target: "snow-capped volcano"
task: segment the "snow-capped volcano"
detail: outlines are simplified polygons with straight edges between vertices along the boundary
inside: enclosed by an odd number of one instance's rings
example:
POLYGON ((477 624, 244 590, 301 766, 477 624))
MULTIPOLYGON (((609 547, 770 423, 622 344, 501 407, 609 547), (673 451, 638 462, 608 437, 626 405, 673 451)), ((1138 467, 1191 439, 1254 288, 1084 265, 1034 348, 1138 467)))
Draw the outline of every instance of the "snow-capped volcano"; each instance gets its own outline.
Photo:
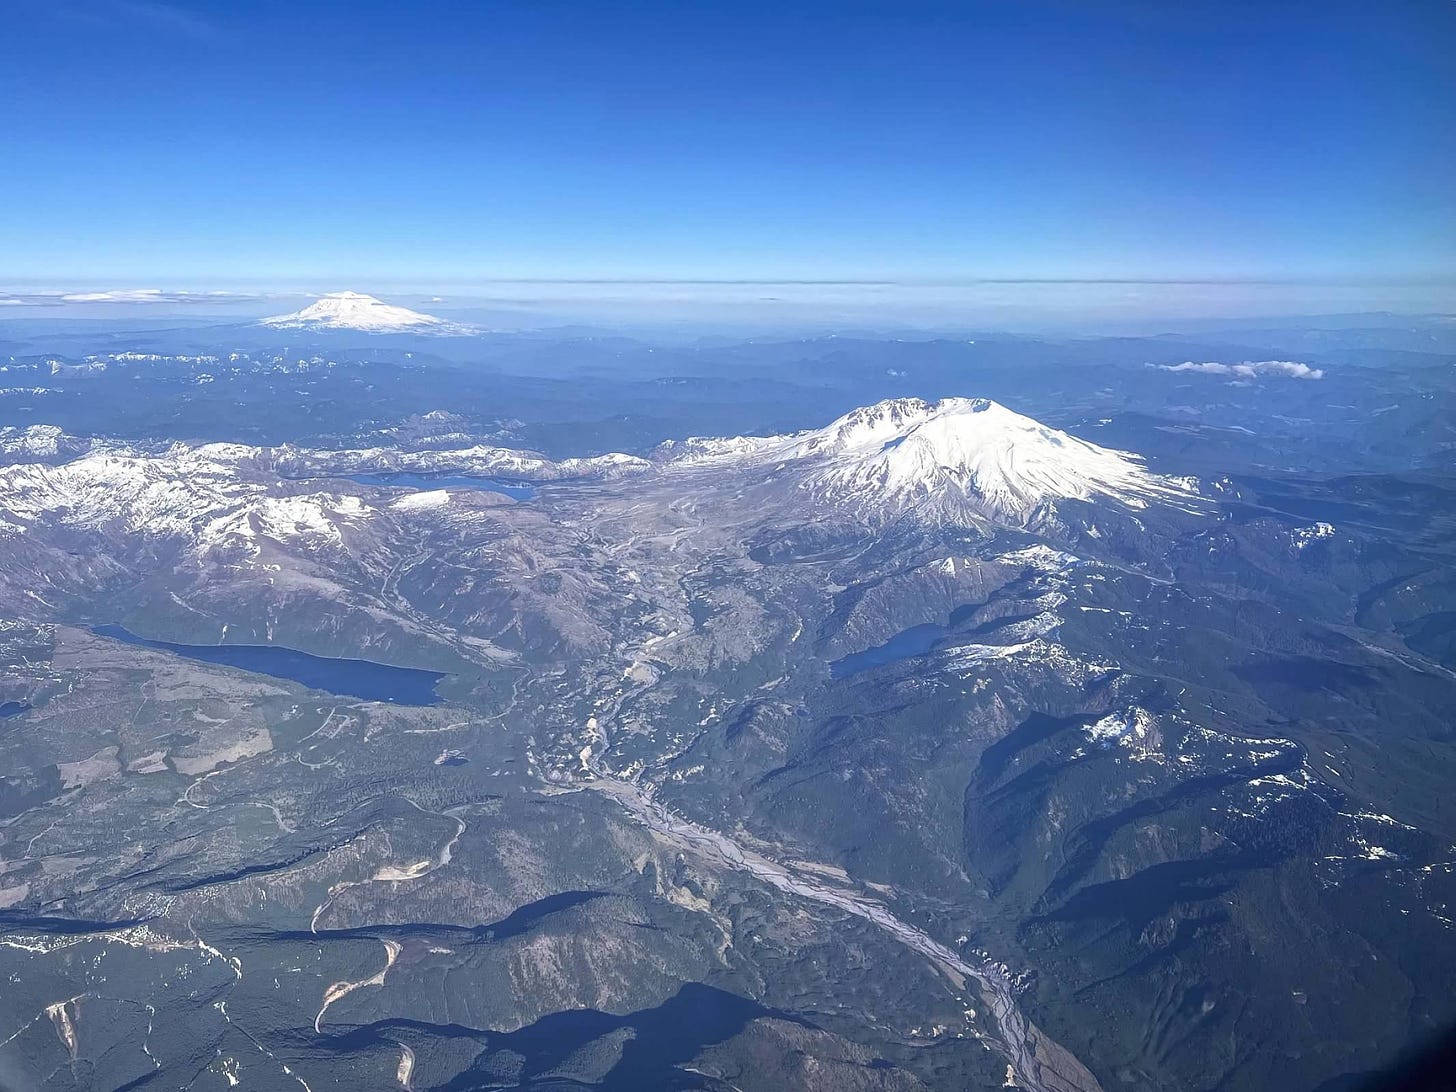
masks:
POLYGON ((312 304, 294 313, 262 319, 259 324, 276 328, 295 328, 325 330, 347 330, 377 333, 412 332, 441 333, 464 333, 467 329, 434 316, 386 303, 368 294, 345 291, 325 295, 312 304))
POLYGON ((1136 455, 1097 446, 1047 426, 987 399, 949 398, 934 404, 905 397, 854 410, 821 429, 783 437, 696 442, 674 462, 696 465, 726 462, 796 470, 800 485, 825 501, 852 506, 870 516, 913 510, 940 520, 974 512, 1023 525, 1056 500, 1109 500, 1134 509, 1157 501, 1190 508, 1197 499, 1190 482, 1151 473, 1136 455))

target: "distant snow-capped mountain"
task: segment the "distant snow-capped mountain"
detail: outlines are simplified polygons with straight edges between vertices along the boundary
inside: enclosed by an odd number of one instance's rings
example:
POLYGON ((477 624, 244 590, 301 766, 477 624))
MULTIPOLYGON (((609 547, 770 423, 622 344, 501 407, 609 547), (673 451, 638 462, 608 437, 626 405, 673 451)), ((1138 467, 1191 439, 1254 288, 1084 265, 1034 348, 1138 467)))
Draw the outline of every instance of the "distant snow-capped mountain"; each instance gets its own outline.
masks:
POLYGON ((825 427, 788 436, 688 441, 670 452, 670 466, 737 465, 771 467, 776 481, 788 470, 798 485, 824 501, 853 508, 869 517, 912 511, 944 522, 971 513, 1024 525, 1056 500, 1107 501, 1138 510, 1153 502, 1193 508, 1197 498, 1192 481, 1153 474, 1136 455, 1097 446, 1023 416, 987 399, 948 398, 936 403, 903 397, 854 410, 825 427))
POLYGON ((470 328, 403 307, 388 304, 370 295, 349 291, 326 294, 312 304, 294 313, 262 319, 260 325, 283 329, 342 330, 376 333, 414 332, 444 334, 472 333, 470 328))

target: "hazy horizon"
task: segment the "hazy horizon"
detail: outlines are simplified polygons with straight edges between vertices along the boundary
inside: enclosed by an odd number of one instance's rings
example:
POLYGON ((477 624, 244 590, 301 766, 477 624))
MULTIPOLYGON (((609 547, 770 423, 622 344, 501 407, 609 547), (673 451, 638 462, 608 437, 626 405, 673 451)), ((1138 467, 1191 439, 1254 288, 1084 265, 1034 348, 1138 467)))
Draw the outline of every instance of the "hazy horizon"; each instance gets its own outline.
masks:
POLYGON ((113 321, 248 322, 297 308, 329 291, 358 290, 407 307, 502 330, 529 330, 576 325, 605 328, 689 327, 730 332, 787 330, 982 331, 1035 332, 1155 330, 1189 324, 1384 314, 1418 317, 1451 313, 1452 286, 1442 283, 1369 285, 1360 283, 1169 281, 987 280, 970 282, 820 281, 637 281, 507 280, 429 290, 347 281, 315 289, 127 289, 47 287, 26 292, 0 292, 0 320, 113 321))

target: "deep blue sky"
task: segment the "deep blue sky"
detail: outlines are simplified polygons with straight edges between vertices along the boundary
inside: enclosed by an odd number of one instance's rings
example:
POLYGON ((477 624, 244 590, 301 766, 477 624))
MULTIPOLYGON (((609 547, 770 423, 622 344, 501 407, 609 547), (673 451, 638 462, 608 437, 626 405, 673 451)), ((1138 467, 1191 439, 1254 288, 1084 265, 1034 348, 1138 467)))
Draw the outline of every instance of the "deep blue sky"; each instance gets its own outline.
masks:
POLYGON ((465 3, 275 0, 209 4, 140 0, 11 0, 0 9, 0 284, 222 286, 381 283, 440 289, 498 278, 1427 278, 1456 276, 1456 6, 1449 0, 1286 2, 796 2, 553 0, 465 3))

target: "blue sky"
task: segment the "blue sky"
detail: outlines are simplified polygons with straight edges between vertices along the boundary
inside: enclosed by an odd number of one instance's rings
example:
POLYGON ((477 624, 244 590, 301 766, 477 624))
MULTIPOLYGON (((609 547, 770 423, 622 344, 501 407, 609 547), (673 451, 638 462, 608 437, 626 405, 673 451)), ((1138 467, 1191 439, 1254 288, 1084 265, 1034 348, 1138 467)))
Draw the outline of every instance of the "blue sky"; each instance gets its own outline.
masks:
POLYGON ((12 0, 1 12, 0 97, 6 104, 0 184, 0 283, 7 287, 397 286, 441 291, 499 279, 1140 279, 1424 281, 1456 279, 1456 2, 1160 2, 667 2, 334 3, 268 0, 211 4, 131 0, 12 0))

